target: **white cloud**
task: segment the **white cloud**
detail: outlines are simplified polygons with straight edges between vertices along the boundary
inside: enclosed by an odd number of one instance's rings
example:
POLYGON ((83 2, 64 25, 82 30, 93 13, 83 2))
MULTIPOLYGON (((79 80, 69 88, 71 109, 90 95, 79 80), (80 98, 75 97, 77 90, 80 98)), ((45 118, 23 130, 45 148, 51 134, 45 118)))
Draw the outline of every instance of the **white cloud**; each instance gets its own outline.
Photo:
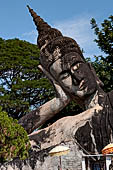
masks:
POLYGON ((94 41, 95 37, 96 38, 91 27, 90 21, 92 17, 86 16, 82 16, 77 18, 73 18, 75 19, 59 22, 54 23, 54 27, 58 28, 63 34, 64 35, 72 38, 76 40, 82 50, 83 49, 85 51, 84 56, 87 57, 91 57, 91 58, 95 55, 99 55, 100 51, 97 46, 95 42, 94 41))
POLYGON ((22 39, 23 39, 31 43, 36 44, 37 44, 37 38, 38 34, 36 30, 32 30, 31 32, 27 32, 23 34, 22 35, 22 39))

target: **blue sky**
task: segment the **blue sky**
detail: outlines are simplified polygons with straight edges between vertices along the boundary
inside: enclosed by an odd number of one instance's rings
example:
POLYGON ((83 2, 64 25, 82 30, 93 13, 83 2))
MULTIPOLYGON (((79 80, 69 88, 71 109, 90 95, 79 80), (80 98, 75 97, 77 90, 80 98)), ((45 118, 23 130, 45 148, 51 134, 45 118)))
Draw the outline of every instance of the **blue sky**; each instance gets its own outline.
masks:
POLYGON ((64 35, 69 36, 73 38, 77 41, 81 48, 83 48, 85 52, 84 55, 86 57, 91 57, 91 58, 95 55, 100 55, 101 53, 96 44, 96 43, 92 41, 95 39, 95 36, 92 29, 91 28, 90 21, 93 16, 96 20, 99 25, 103 20, 108 18, 111 15, 113 15, 113 0, 58 0, 6 0, 1 0, 0 5, 0 35, 3 39, 7 39, 18 38, 22 40, 25 40, 32 43, 36 43, 37 35, 36 27, 35 26, 29 13, 27 8, 26 7, 27 4, 36 11, 38 15, 39 15, 53 27, 55 27, 59 29, 64 35))

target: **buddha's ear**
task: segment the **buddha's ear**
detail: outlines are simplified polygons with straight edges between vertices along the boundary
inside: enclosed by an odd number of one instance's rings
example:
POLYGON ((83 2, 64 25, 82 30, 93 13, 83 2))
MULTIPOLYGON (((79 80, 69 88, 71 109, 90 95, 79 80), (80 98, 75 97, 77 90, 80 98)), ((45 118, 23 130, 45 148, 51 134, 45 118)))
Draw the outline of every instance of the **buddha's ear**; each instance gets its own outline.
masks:
POLYGON ((102 87, 104 86, 104 84, 99 78, 97 75, 95 70, 91 64, 92 63, 87 63, 95 78, 98 85, 102 87))

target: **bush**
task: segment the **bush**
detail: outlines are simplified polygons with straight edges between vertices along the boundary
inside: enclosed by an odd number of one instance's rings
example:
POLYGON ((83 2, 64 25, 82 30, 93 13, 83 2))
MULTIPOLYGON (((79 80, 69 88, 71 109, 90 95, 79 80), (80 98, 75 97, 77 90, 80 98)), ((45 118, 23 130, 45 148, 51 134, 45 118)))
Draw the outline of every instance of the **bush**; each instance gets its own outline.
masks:
POLYGON ((17 120, 14 119, 10 117, 9 118, 6 112, 2 111, 2 109, 0 106, 0 162, 7 161, 7 160, 11 160, 12 158, 19 157, 20 159, 24 159, 27 158, 28 154, 28 150, 30 149, 30 144, 29 139, 27 135, 27 133, 22 126, 17 123, 17 120))

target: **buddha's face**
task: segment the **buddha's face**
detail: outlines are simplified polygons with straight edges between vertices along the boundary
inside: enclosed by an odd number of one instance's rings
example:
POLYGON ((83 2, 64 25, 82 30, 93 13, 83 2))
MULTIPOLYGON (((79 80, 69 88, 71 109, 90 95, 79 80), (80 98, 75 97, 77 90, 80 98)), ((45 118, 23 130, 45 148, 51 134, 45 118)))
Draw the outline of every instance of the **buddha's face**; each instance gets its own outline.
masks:
POLYGON ((89 67, 87 63, 86 63, 81 59, 78 60, 78 61, 71 63, 72 65, 68 64, 70 63, 65 63, 65 66, 62 65, 62 63, 61 59, 59 59, 53 63, 50 67, 50 72, 51 74, 54 78, 61 86, 65 91, 74 96, 76 96, 82 99, 83 98, 88 95, 92 94, 96 89, 97 84, 94 76, 89 67))

